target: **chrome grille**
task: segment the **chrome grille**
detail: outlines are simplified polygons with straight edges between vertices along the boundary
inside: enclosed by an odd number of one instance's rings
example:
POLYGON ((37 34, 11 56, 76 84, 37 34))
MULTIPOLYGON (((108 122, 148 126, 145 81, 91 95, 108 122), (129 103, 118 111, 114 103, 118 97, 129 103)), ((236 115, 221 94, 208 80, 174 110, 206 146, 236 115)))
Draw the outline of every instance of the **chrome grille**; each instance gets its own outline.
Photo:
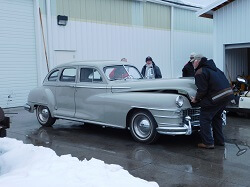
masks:
POLYGON ((191 121, 192 125, 199 124, 200 112, 200 108, 189 108, 191 109, 187 109, 182 111, 183 115, 183 121, 184 121, 186 116, 190 116, 191 117, 191 121))

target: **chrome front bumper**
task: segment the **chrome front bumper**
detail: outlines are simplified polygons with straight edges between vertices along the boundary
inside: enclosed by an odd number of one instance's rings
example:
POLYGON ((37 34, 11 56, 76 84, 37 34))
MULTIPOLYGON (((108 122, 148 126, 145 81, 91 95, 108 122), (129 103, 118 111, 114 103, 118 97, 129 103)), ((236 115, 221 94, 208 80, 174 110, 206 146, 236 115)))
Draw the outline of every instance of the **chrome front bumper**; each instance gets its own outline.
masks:
POLYGON ((174 135, 191 135, 192 133, 191 117, 190 116, 186 116, 185 119, 184 126, 182 127, 176 126, 178 127, 160 127, 156 128, 156 129, 159 134, 174 135))
POLYGON ((164 119, 164 121, 160 121, 158 115, 154 115, 154 116, 159 123, 158 124, 157 131, 159 134, 176 135, 190 135, 194 129, 196 130, 199 128, 200 124, 199 118, 200 116, 200 108, 198 107, 194 108, 192 108, 181 110, 176 110, 171 114, 173 115, 164 115, 164 113, 161 117, 161 119, 164 119))

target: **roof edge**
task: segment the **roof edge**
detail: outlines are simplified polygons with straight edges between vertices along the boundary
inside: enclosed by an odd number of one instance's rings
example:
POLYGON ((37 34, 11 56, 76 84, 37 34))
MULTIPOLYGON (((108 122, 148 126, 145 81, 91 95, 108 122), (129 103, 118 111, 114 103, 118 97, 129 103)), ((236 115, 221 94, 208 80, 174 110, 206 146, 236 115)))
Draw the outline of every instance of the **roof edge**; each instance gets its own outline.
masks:
POLYGON ((234 1, 236 0, 217 0, 217 1, 198 11, 197 11, 196 15, 200 17, 204 17, 213 19, 213 12, 216 11, 221 8, 225 6, 234 1))

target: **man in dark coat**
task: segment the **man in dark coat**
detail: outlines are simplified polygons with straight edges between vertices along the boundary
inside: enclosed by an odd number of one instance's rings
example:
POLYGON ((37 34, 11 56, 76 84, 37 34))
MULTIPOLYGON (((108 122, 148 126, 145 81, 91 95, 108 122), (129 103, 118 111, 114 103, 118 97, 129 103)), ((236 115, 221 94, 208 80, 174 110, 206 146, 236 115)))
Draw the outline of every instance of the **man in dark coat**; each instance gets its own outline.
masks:
POLYGON ((184 67, 183 66, 182 72, 182 76, 185 77, 194 77, 195 73, 195 71, 193 65, 195 53, 191 53, 190 55, 190 59, 184 67))
POLYGON ((227 79, 224 74, 221 70, 217 68, 213 60, 209 60, 201 55, 196 55, 194 58, 194 63, 193 63, 195 70, 195 83, 197 87, 197 91, 196 96, 192 98, 191 102, 196 103, 201 107, 200 120, 200 132, 202 143, 199 143, 198 146, 200 148, 205 148, 210 149, 214 148, 214 144, 224 146, 224 137, 222 129, 222 125, 223 121, 221 116, 223 111, 228 103, 234 98, 232 89, 227 79))
POLYGON ((152 79, 156 78, 154 79, 162 78, 161 72, 159 67, 155 65, 155 64, 150 56, 148 56, 145 61, 146 61, 146 63, 143 67, 141 73, 142 74, 144 78, 148 79, 152 79))

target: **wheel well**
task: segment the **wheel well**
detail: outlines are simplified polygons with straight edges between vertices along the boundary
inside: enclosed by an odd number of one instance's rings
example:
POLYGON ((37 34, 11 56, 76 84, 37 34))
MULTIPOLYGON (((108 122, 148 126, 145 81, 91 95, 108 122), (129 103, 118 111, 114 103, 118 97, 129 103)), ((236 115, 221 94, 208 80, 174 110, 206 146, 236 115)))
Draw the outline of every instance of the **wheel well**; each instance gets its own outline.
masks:
POLYGON ((128 113, 126 117, 126 128, 130 127, 129 126, 129 123, 133 113, 137 112, 138 111, 146 111, 150 113, 152 116, 152 114, 149 110, 140 108, 132 108, 128 113))

